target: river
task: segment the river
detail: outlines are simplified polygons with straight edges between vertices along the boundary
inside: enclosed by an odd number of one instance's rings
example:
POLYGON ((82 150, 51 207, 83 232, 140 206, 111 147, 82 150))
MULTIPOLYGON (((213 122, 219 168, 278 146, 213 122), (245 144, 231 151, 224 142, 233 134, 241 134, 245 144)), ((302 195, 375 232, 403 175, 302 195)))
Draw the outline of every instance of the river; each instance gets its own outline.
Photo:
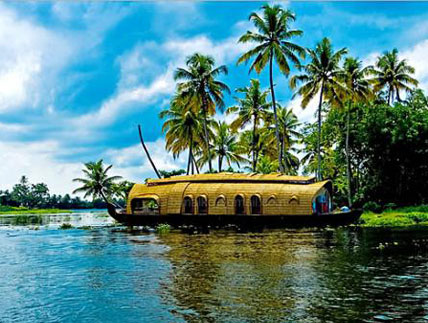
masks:
POLYGON ((409 322, 428 322, 428 228, 415 228, 403 230, 347 228, 316 230, 283 230, 258 233, 241 233, 220 231, 192 235, 175 232, 166 234, 144 233, 129 233, 124 228, 104 226, 108 219, 94 222, 99 225, 90 229, 58 230, 59 220, 45 226, 0 226, 0 322, 240 322, 377 322, 386 321, 409 322))

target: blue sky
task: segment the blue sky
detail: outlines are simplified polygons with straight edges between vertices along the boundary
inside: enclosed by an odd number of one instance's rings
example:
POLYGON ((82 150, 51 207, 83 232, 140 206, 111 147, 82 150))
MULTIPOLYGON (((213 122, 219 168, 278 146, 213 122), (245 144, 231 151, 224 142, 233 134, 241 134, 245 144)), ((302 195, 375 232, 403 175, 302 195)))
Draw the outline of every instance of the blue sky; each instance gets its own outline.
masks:
MULTIPOLYGON (((188 2, 76 2, 4 2, 0 4, 0 153, 3 157, 0 166, 0 189, 9 188, 25 173, 32 181, 45 181, 56 193, 70 192, 75 186, 70 180, 79 175, 83 162, 103 158, 106 162, 113 163, 115 172, 135 182, 154 175, 138 144, 137 124, 142 124, 145 138, 160 169, 181 168, 185 163, 185 154, 175 161, 165 151, 158 113, 168 105, 168 100, 174 91, 173 70, 184 64, 185 57, 196 51, 213 56, 219 64, 227 64, 230 73, 222 79, 233 89, 247 85, 251 77, 259 77, 264 87, 268 87, 268 74, 248 74, 248 66, 236 66, 236 59, 247 47, 236 43, 239 35, 252 27, 247 18, 252 11, 258 11, 263 2, 188 2)), ((370 64, 380 52, 397 47, 402 57, 407 59, 418 70, 416 75, 424 89, 428 89, 428 3, 410 2, 281 2, 297 14, 295 27, 304 30, 304 37, 294 40, 303 46, 312 47, 323 37, 329 37, 336 48, 347 47, 351 54, 370 64)), ((299 97, 292 100, 286 77, 276 72, 275 79, 278 100, 292 108, 303 122, 313 118, 313 104, 305 110, 300 109, 299 97)), ((233 105, 233 96, 226 96, 226 105, 233 105)))

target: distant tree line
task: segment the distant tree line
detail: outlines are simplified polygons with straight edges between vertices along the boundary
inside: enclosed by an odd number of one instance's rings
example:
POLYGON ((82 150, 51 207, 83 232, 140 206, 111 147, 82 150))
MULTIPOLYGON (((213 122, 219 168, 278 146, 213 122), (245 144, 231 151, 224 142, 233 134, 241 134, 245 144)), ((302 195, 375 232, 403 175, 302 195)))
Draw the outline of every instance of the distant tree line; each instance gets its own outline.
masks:
MULTIPOLYGON (((91 201, 83 199, 78 196, 71 196, 68 194, 63 195, 55 194, 51 194, 46 183, 31 184, 26 176, 22 176, 19 183, 15 184, 11 190, 0 190, 0 205, 8 206, 34 208, 46 208, 69 209, 77 209, 106 208, 106 203, 100 198, 95 198, 91 201)), ((124 205, 124 195, 119 188, 115 188, 117 193, 113 198, 117 204, 124 205)))

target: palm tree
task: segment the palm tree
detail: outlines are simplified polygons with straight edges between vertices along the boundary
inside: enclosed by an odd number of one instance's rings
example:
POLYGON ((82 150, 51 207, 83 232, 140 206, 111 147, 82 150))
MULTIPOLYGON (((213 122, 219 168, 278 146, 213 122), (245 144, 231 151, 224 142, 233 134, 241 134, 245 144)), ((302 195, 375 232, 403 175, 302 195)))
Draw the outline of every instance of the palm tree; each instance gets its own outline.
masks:
POLYGON ((101 197, 106 203, 110 203, 108 199, 111 194, 111 189, 115 182, 117 180, 121 179, 121 176, 113 176, 109 177, 107 173, 112 168, 112 164, 104 168, 103 160, 101 159, 96 162, 91 162, 85 163, 85 169, 82 170, 86 178, 77 178, 73 179, 73 182, 78 182, 84 185, 74 190, 72 194, 80 193, 84 193, 84 197, 86 198, 90 196, 94 199, 101 197))
POLYGON ((301 135, 298 130, 300 123, 297 117, 291 109, 287 109, 282 107, 278 104, 278 115, 280 138, 280 149, 281 161, 283 164, 285 172, 289 174, 295 174, 299 165, 299 160, 297 156, 292 153, 296 151, 292 146, 301 135))
POLYGON ((272 161, 268 156, 264 156, 264 155, 260 157, 260 161, 258 165, 257 166, 256 172, 258 173, 265 174, 269 174, 276 171, 278 168, 277 161, 272 161))
MULTIPOLYGON (((219 75, 228 73, 227 67, 223 65, 216 67, 214 58, 197 53, 187 58, 186 64, 187 68, 178 68, 175 72, 174 79, 180 81, 177 87, 178 91, 183 98, 187 98, 189 107, 196 113, 202 111, 205 144, 208 156, 211 156, 209 141, 209 134, 207 122, 208 117, 215 114, 217 106, 220 110, 224 110, 223 91, 230 93, 228 86, 224 83, 216 79, 219 75)), ((212 172, 211 158, 208 157, 209 171, 212 172)))
POLYGON ((270 105, 267 100, 268 91, 262 91, 260 88, 260 82, 256 79, 252 79, 249 86, 237 89, 236 91, 245 95, 243 99, 239 98, 236 98, 238 105, 230 107, 226 110, 226 114, 237 113, 237 117, 231 124, 231 129, 234 131, 245 128, 248 124, 252 124, 252 171, 255 172, 257 163, 256 144, 257 146, 258 136, 257 129, 262 120, 266 119, 269 112, 268 110, 270 105))
POLYGON ((374 84, 374 90, 377 92, 386 87, 388 92, 388 104, 391 104, 394 100, 394 96, 399 101, 401 101, 400 94, 400 90, 410 91, 412 86, 417 86, 419 82, 410 75, 415 73, 415 69, 409 65, 405 59, 401 60, 398 57, 398 50, 394 48, 391 52, 385 51, 383 55, 378 57, 374 68, 370 70, 373 77, 372 81, 374 84))
MULTIPOLYGON (((228 124, 225 122, 217 122, 212 122, 213 134, 213 145, 212 149, 213 153, 211 156, 212 159, 218 158, 218 172, 222 172, 223 159, 225 159, 230 168, 232 163, 236 163, 240 168, 240 163, 246 162, 246 159, 241 156, 238 152, 237 140, 237 136, 231 133, 228 124)), ((202 152, 201 156, 199 160, 199 164, 201 165, 207 162, 208 155, 202 152)))
POLYGON ((166 148, 168 151, 172 151, 174 158, 178 157, 181 152, 187 149, 189 150, 187 168, 187 176, 190 172, 194 173, 196 161, 195 161, 193 149, 196 144, 200 143, 200 138, 203 137, 203 131, 202 127, 203 119, 201 111, 195 112, 192 110, 185 107, 181 97, 177 94, 171 101, 170 109, 163 110, 159 115, 162 119, 167 118, 163 125, 162 130, 165 134, 166 144, 166 148))
POLYGON ((346 134, 345 145, 347 169, 347 181, 348 191, 347 189, 348 204, 351 208, 352 204, 352 185, 349 144, 350 130, 350 123, 351 107, 355 104, 366 101, 373 95, 370 86, 370 82, 367 78, 371 68, 370 66, 362 68, 362 62, 355 58, 351 57, 347 57, 343 65, 342 80, 345 86, 345 96, 344 100, 339 100, 340 106, 346 105, 346 134))
POLYGON ((290 29, 290 23, 295 20, 295 16, 292 12, 277 5, 272 6, 264 5, 262 18, 256 12, 250 13, 249 20, 252 21, 258 32, 248 31, 240 37, 239 42, 244 43, 254 43, 255 47, 244 54, 238 59, 238 64, 243 62, 247 63, 251 58, 256 57, 250 67, 250 73, 253 69, 259 74, 269 61, 270 88, 272 99, 272 103, 275 120, 278 158, 279 170, 283 171, 280 159, 280 141, 278 127, 278 123, 273 78, 273 60, 274 58, 281 72, 287 76, 290 74, 290 68, 289 61, 296 65, 300 64, 299 58, 305 58, 305 49, 292 42, 292 38, 304 34, 301 30, 290 29))
POLYGON ((338 97, 338 91, 343 90, 343 87, 339 80, 339 76, 341 72, 339 64, 343 56, 347 53, 347 49, 343 48, 334 53, 330 40, 327 37, 317 44, 316 49, 307 49, 311 60, 309 64, 301 67, 305 73, 293 76, 290 80, 290 86, 293 90, 297 87, 297 83, 303 83, 296 93, 302 96, 302 108, 305 108, 312 99, 319 93, 318 117, 318 143, 317 147, 318 153, 318 158, 317 177, 320 181, 322 177, 321 166, 321 130, 322 106, 325 97, 338 97))

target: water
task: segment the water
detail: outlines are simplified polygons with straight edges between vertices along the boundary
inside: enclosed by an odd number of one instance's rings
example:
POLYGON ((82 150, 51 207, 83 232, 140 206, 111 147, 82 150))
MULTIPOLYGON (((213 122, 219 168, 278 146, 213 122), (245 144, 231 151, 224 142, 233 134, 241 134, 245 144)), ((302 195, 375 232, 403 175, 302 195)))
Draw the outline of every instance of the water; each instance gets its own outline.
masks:
POLYGON ((274 322, 428 322, 428 230, 423 228, 400 230, 365 230, 355 228, 328 230, 273 231, 261 233, 214 232, 203 235, 189 235, 174 232, 162 235, 151 233, 128 233, 124 228, 110 227, 99 227, 88 230, 76 229, 58 230, 54 224, 37 230, 26 227, 0 227, 0 322, 274 322))

